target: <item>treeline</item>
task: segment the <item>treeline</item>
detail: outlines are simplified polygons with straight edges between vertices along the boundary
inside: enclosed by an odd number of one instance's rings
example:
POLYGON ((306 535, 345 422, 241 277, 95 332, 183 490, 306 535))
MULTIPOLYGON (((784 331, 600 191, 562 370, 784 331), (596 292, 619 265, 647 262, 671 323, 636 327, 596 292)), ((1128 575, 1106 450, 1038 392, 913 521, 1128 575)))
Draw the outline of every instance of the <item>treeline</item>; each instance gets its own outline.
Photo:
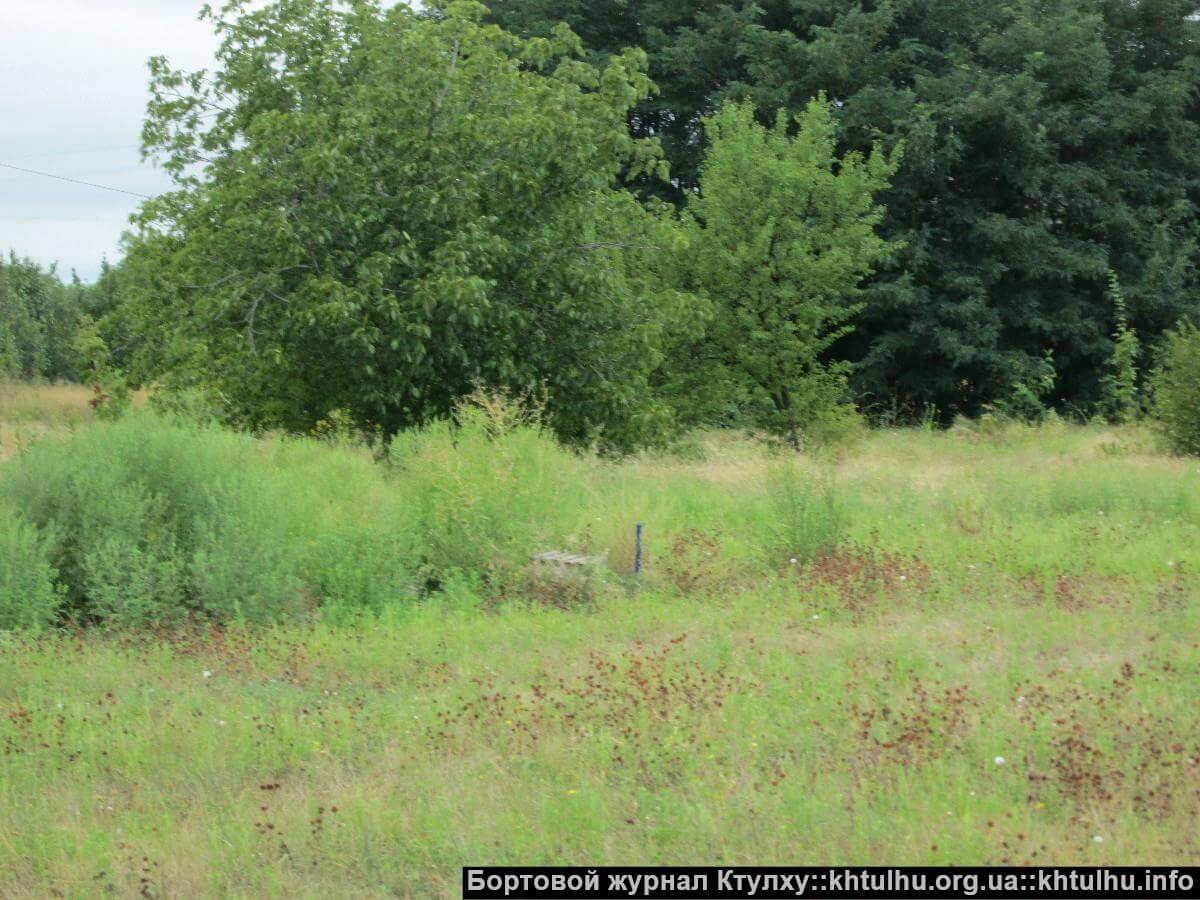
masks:
POLYGON ((1056 382, 1047 399, 1059 408, 1088 413, 1102 401, 1101 383, 1116 319, 1107 274, 1115 271, 1127 301, 1131 329, 1153 337, 1196 310, 1196 207, 1200 182, 1200 5, 1190 0, 775 0, 687 3, 674 0, 492 0, 493 19, 519 34, 547 34, 563 19, 583 38, 591 58, 600 62, 627 45, 645 48, 657 90, 629 115, 633 135, 659 137, 673 174, 670 183, 642 183, 642 189, 680 202, 698 186, 703 158, 702 119, 724 100, 751 100, 767 120, 779 109, 797 109, 821 91, 836 99, 841 144, 857 150, 904 143, 904 159, 882 201, 887 211, 880 233, 904 246, 870 278, 856 329, 834 348, 839 356, 855 361, 854 387, 868 403, 974 414, 1010 393, 1015 383, 1035 383, 1049 353, 1056 382))
POLYGON ((64 284, 54 267, 45 269, 36 262, 10 253, 7 259, 0 257, 0 380, 9 379, 64 381, 81 381, 107 371, 112 364, 125 362, 124 348, 116 331, 120 293, 116 287, 117 271, 105 262, 97 283, 86 284, 74 277, 64 284))
POLYGON ((1197 204, 1200 199, 1200 4, 1178 0, 1045 0, 999 4, 977 0, 775 0, 687 3, 670 0, 496 0, 381 9, 369 0, 291 0, 252 10, 237 2, 211 15, 223 41, 211 72, 185 73, 154 59, 143 147, 175 177, 177 190, 143 204, 122 265, 102 279, 111 303, 90 347, 121 356, 91 363, 186 398, 235 425, 303 430, 341 418, 390 434, 444 416, 478 384, 539 395, 563 439, 621 449, 661 440, 681 425, 757 425, 797 442, 839 428, 856 415, 942 419, 996 410, 1033 419, 1050 411, 1122 418, 1140 407, 1159 341, 1196 310, 1197 204))

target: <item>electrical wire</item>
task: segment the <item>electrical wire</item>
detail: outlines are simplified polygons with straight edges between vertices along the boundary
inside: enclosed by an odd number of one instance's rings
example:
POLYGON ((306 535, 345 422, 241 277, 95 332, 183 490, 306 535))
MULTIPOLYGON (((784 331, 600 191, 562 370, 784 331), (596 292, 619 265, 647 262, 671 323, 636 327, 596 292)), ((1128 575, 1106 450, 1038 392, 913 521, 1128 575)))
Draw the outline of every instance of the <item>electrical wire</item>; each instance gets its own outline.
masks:
POLYGON ((144 199, 151 199, 150 195, 86 181, 31 169, 0 162, 0 167, 24 173, 58 180, 79 185, 120 193, 144 199))

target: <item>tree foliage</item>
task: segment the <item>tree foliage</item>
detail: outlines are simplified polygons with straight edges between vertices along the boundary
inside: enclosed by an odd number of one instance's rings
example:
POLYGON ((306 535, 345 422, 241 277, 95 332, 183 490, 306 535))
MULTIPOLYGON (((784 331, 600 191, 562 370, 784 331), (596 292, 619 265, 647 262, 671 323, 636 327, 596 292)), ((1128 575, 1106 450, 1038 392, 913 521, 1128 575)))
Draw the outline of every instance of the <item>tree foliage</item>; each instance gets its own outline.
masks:
POLYGON ((307 429, 337 409, 392 432, 444 414, 477 383, 545 394, 555 428, 564 438, 625 446, 654 437, 666 420, 647 386, 661 360, 664 329, 685 329, 693 316, 689 299, 670 288, 661 270, 677 252, 680 235, 668 208, 645 205, 618 185, 618 177, 660 176, 665 170, 654 142, 629 136, 626 114, 652 91, 637 49, 614 54, 599 68, 580 60, 578 39, 560 27, 544 38, 518 39, 483 21, 484 8, 466 1, 437 5, 424 13, 364 1, 282 0, 258 10, 236 1, 211 17, 222 40, 214 72, 183 73, 156 59, 143 145, 175 178, 177 189, 144 205, 124 269, 124 289, 133 300, 128 320, 138 336, 137 374, 179 387, 199 387, 218 401, 226 417, 248 425, 307 429))
POLYGON ((1200 328, 1186 320, 1167 332, 1151 382, 1152 394, 1151 417, 1170 448, 1179 454, 1200 455, 1200 328))
POLYGON ((1056 372, 1051 403, 1091 411, 1102 399, 1101 380, 1113 350, 1113 310, 1106 291, 1109 269, 1118 273, 1128 301, 1128 326, 1147 339, 1157 337, 1195 304, 1195 227, 1200 196, 1200 5, 1191 0, 1023 0, 999 4, 981 0, 708 0, 699 4, 680 0, 491 0, 494 19, 522 34, 543 34, 563 19, 583 37, 597 61, 630 44, 645 48, 659 93, 645 99, 629 117, 633 135, 660 135, 672 169, 675 199, 682 204, 699 179, 701 122, 726 99, 751 99, 767 123, 779 109, 797 110, 823 90, 836 101, 845 146, 861 151, 904 141, 905 159, 885 197, 884 236, 905 246, 871 281, 858 328, 833 351, 856 362, 855 384, 869 402, 972 413, 1005 396, 1051 353, 1056 372))
POLYGON ((796 444, 809 424, 822 420, 846 400, 844 373, 823 364, 821 355, 848 330, 859 282, 891 249, 874 231, 884 212, 873 200, 896 169, 896 154, 873 153, 868 160, 853 152, 838 159, 831 105, 821 98, 810 102, 794 121, 781 110, 772 128, 760 127, 749 104, 727 104, 707 122, 708 148, 700 171, 699 190, 688 199, 692 229, 690 277, 694 288, 714 301, 714 317, 704 341, 712 353, 709 367, 733 369, 770 400, 760 407, 759 423, 796 444))
POLYGON ((10 254, 7 262, 0 258, 0 379, 7 378, 78 380, 86 374, 86 365, 75 350, 74 335, 86 318, 101 312, 92 289, 74 279, 68 285, 62 282, 52 266, 48 271, 33 261, 10 254))
POLYGON ((1113 336, 1113 349, 1108 368, 1101 381, 1102 396, 1101 411, 1109 421, 1120 423, 1136 418, 1141 411, 1138 364, 1141 353, 1141 344, 1135 331, 1129 327, 1124 295, 1116 272, 1110 272, 1110 294, 1112 299, 1116 324, 1113 336))

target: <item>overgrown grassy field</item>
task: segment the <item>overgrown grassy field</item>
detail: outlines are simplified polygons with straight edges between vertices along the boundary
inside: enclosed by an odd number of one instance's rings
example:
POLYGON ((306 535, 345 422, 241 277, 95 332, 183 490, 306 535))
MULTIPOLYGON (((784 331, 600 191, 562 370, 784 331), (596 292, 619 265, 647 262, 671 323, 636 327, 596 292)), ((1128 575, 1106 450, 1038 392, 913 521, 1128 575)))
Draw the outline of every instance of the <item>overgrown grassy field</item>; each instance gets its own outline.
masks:
MULTIPOLYGON (((312 548, 286 570, 310 602, 267 625, 228 615, 223 625, 169 622, 152 596, 135 609, 97 605, 113 617, 154 614, 146 625, 0 632, 0 896, 456 896, 462 864, 1194 864, 1200 853, 1200 463, 1161 456, 1140 430, 1059 425, 875 432, 838 458, 795 460, 740 438, 700 436, 683 453, 609 462, 567 455, 525 428, 491 442, 467 429, 454 441, 433 431, 397 445, 385 464, 352 445, 244 438, 263 478, 283 485, 271 508, 290 528, 279 539, 312 548), (574 549, 607 559, 594 576, 567 578, 522 564, 534 549, 574 549), (635 522, 646 524, 646 570, 631 576, 635 522)), ((0 467, 0 501, 33 503, 29 480, 57 484, 57 448, 132 459, 136 447, 173 447, 155 419, 92 427, 68 444, 42 444, 0 467)), ((190 562, 179 585, 198 604, 214 590, 190 562)), ((198 430, 188 440, 236 456, 241 439, 198 430)), ((90 462, 92 477, 121 482, 111 462, 90 462)), ((226 544, 193 540, 206 561, 226 544)), ((63 602, 95 602, 81 589, 63 602)))
POLYGON ((91 420, 93 415, 88 403, 92 393, 79 385, 38 385, 0 380, 0 460, 10 457, 18 452, 21 447, 49 435, 62 435, 91 420))

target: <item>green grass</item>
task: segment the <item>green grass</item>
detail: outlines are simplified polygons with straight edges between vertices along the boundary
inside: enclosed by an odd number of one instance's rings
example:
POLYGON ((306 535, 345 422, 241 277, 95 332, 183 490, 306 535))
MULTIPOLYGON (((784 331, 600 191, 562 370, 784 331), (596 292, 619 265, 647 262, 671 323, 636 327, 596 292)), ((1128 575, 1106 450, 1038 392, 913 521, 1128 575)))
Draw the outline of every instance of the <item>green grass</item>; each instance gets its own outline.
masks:
POLYGON ((430 432, 396 468, 370 463, 356 449, 274 439, 258 445, 263 460, 324 498, 330 523, 306 540, 368 534, 401 519, 421 533, 399 544, 400 566, 443 576, 442 590, 355 616, 355 605, 267 626, 202 626, 159 632, 0 634, 0 895, 307 896, 456 896, 463 864, 1176 864, 1194 859, 1200 843, 1200 464, 1160 455, 1141 431, 1055 425, 1032 429, 879 432, 838 459, 790 461, 740 438, 705 436, 703 459, 648 455, 615 463, 559 456, 535 442, 507 457, 430 432), (521 561, 529 548, 557 546, 605 555, 607 572, 580 597, 532 579, 521 561), (630 577, 633 525, 647 525, 647 568, 639 584, 630 577), (550 502, 532 485, 557 485, 550 502))

